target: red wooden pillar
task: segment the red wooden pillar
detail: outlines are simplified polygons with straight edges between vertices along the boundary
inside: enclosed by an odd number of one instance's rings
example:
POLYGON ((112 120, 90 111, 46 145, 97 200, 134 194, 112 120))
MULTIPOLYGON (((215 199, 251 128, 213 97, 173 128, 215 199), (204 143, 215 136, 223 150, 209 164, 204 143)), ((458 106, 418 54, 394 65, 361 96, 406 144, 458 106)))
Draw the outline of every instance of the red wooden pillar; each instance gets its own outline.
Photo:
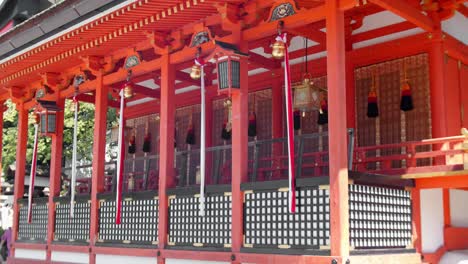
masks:
POLYGON ((346 60, 346 114, 346 123, 348 128, 356 128, 356 118, 355 97, 355 83, 354 70, 354 66, 351 60, 347 59, 346 60))
POLYGON ((444 219, 444 227, 450 227, 451 225, 451 217, 450 198, 450 189, 446 188, 444 188, 443 191, 443 201, 444 219))
MULTIPOLYGON (((174 87, 175 81, 175 72, 174 65, 171 65, 170 61, 170 57, 168 54, 164 54, 161 58, 161 81, 160 88, 161 92, 160 109, 160 138, 159 181, 159 214, 158 237, 159 249, 164 249, 167 243, 168 237, 168 198, 166 193, 167 189, 174 186, 174 141, 175 119, 175 91, 174 87)), ((166 261, 161 257, 158 257, 158 263, 162 264, 166 261)))
POLYGON ((445 93, 446 93, 445 88, 444 61, 443 42, 441 29, 433 32, 433 40, 430 51, 429 56, 430 90, 431 94, 430 98, 431 102, 432 128, 432 138, 449 136, 447 131, 448 125, 446 114, 447 105, 445 93))
MULTIPOLYGON (((25 106, 21 103, 17 104, 18 116, 18 128, 17 137, 18 135, 16 158, 16 166, 14 188, 14 205, 13 207, 14 211, 13 220, 14 218, 12 230, 13 232, 13 236, 12 239, 14 244, 17 239, 18 235, 19 205, 17 201, 23 197, 24 193, 24 184, 25 174, 26 156, 28 136, 28 110, 23 107, 25 106)), ((12 256, 14 256, 14 249, 15 247, 13 243, 12 256)))
MULTIPOLYGON (((232 244, 232 251, 234 254, 239 253, 243 243, 243 236, 244 232, 243 227, 243 205, 244 195, 240 188, 241 183, 246 182, 248 177, 248 58, 241 58, 240 65, 240 91, 233 94, 232 97, 232 179, 232 228, 231 232, 232 244)), ((237 260, 232 263, 239 263, 237 260)), ((242 44, 240 48, 243 50, 242 44)), ((237 42, 242 43, 242 41, 237 42)))
MULTIPOLYGON (((108 87, 103 85, 103 77, 101 73, 97 77, 97 84, 95 98, 95 113, 94 118, 95 120, 94 135, 95 140, 93 146, 92 178, 91 193, 91 211, 90 234, 90 247, 93 248, 97 239, 99 218, 99 201, 97 197, 98 193, 104 192, 105 157, 106 141, 107 119, 108 102, 107 98, 108 94, 108 87)), ((96 260, 96 255, 93 250, 90 253, 90 264, 94 264, 96 260)))
POLYGON ((272 88, 272 138, 282 138, 284 129, 283 122, 283 113, 284 105, 283 107, 284 98, 283 91, 284 91, 283 87, 283 83, 276 77, 276 75, 281 74, 277 71, 271 71, 275 76, 272 76, 272 80, 271 84, 272 88))
POLYGON ((345 58, 344 11, 339 9, 339 0, 329 0, 325 3, 327 8, 326 21, 327 64, 328 84, 329 122, 329 160, 330 190, 330 229, 331 255, 345 257, 349 256, 349 223, 348 200, 348 178, 347 155, 346 105, 346 86, 345 75, 346 69, 345 58))
MULTIPOLYGON (((3 104, 6 102, 2 101, 0 103, 0 146, 4 146, 3 145, 3 123, 4 125, 3 119, 4 111, 8 110, 7 109, 7 107, 3 104)), ((1 173, 3 168, 2 163, 2 152, 3 148, 1 147, 0 148, 0 173, 1 173)), ((2 193, 2 189, 1 182, 0 183, 0 194, 2 193)))
MULTIPOLYGON (((283 126, 284 94, 283 83, 276 78, 276 75, 280 75, 279 71, 272 71, 272 74, 276 74, 272 78, 272 129, 272 138, 283 138, 284 126, 283 126)), ((274 170, 275 174, 272 175, 273 179, 280 178, 281 171, 277 169, 281 167, 281 159, 279 158, 283 153, 283 144, 279 142, 273 145, 273 151, 272 158, 274 158, 273 165, 276 170, 274 170)))
MULTIPOLYGON (((206 100, 206 104, 205 129, 205 134, 206 132, 205 141, 207 149, 213 145, 213 97, 209 96, 207 96, 206 100)), ((213 184, 215 183, 213 177, 212 171, 209 169, 212 168, 213 158, 214 152, 207 152, 206 155, 206 184, 213 184)))
MULTIPOLYGON (((51 155, 50 170, 49 189, 50 189, 48 205, 48 222, 47 245, 48 243, 46 259, 48 261, 52 260, 51 259, 51 244, 53 240, 53 236, 55 231, 55 208, 54 197, 58 197, 60 194, 61 185, 60 184, 61 180, 62 158, 63 135, 64 123, 64 111, 58 111, 56 117, 56 133, 52 136, 51 141, 51 155)), ((64 105, 64 101, 62 98, 57 104, 57 106, 63 109, 64 105)))
POLYGON ((413 188, 411 191, 412 206, 413 218, 413 236, 414 246, 416 250, 418 253, 422 253, 422 243, 421 222, 421 207, 420 196, 421 190, 418 188, 413 188))

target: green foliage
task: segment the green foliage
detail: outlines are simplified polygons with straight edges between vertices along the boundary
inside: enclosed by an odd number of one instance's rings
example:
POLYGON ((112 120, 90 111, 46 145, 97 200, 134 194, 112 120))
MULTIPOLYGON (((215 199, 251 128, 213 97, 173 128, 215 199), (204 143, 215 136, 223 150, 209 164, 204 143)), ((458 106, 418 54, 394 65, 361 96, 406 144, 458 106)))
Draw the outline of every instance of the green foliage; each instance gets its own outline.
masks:
MULTIPOLYGON (((94 139, 94 104, 80 103, 78 115, 78 136, 77 153, 80 161, 91 162, 92 158, 92 150, 94 139)), ((16 158, 17 132, 18 114, 15 106, 10 100, 5 103, 8 108, 4 113, 3 146, 3 154, 2 156, 4 173, 6 172, 9 166, 15 162, 16 158)), ((74 120, 74 113, 70 108, 71 100, 66 100, 64 116, 63 147, 63 157, 67 160, 71 160, 72 154, 73 132, 74 120)), ((40 137, 38 145, 38 166, 48 166, 51 158, 51 137, 40 137)), ((27 156, 27 163, 31 163, 34 138, 34 126, 29 124, 28 131, 27 156)), ((115 109, 109 109, 107 116, 107 127, 110 128, 117 123, 117 114, 115 109)))

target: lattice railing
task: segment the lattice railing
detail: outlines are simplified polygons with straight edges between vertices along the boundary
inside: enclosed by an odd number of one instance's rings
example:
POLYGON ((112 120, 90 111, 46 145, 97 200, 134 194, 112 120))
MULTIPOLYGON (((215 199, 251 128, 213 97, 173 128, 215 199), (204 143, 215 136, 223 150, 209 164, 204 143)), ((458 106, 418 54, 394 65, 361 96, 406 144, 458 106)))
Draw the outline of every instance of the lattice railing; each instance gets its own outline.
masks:
POLYGON ((158 243, 158 220, 159 200, 157 194, 153 191, 149 192, 144 192, 125 194, 122 203, 122 216, 120 225, 115 224, 115 194, 107 194, 99 196, 100 201, 99 218, 99 231, 97 244, 112 244, 156 246, 158 243))
POLYGON ((48 212, 48 198, 34 198, 32 208, 32 219, 31 223, 28 223, 28 199, 22 199, 18 201, 20 207, 19 212, 19 221, 18 240, 26 242, 38 242, 45 243, 47 238, 47 234, 48 212))
POLYGON ((172 247, 184 247, 213 248, 222 249, 231 247, 231 228, 232 216, 231 218, 232 199, 229 187, 221 186, 216 186, 217 190, 212 190, 208 186, 205 198, 205 215, 201 217, 199 207, 199 197, 198 190, 193 188, 187 188, 172 190, 168 190, 169 197, 168 244, 172 247))
POLYGON ((73 218, 71 215, 70 197, 59 197, 54 199, 55 205, 55 222, 54 241, 60 242, 81 243, 85 243, 89 242, 90 220, 91 201, 89 195, 77 196, 75 201, 73 218))
POLYGON ((328 178, 320 177, 319 178, 298 180, 298 185, 296 191, 296 213, 292 214, 289 210, 287 181, 280 181, 246 184, 242 186, 245 195, 244 202, 244 249, 277 249, 300 250, 314 250, 318 253, 319 250, 328 250, 330 245, 329 200, 328 178))
POLYGON ((356 249, 396 248, 406 248, 412 246, 412 218, 411 197, 410 192, 403 189, 398 189, 350 184, 349 189, 350 234, 350 245, 356 249))

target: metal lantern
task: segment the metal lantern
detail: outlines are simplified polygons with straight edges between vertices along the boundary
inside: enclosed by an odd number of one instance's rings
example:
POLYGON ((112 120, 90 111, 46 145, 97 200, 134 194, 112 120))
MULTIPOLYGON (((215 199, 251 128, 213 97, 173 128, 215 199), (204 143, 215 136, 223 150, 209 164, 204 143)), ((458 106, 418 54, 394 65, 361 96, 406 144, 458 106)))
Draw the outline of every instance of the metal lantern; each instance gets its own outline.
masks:
POLYGON ((306 74, 303 78, 302 82, 297 84, 293 86, 294 92, 294 102, 293 104, 294 108, 299 110, 303 112, 311 111, 320 109, 320 104, 321 96, 320 98, 321 89, 313 85, 310 75, 306 74))
POLYGON ((208 61, 214 60, 217 69, 218 89, 218 93, 225 93, 230 94, 234 91, 238 91, 240 88, 240 77, 241 79, 240 62, 241 58, 248 56, 248 54, 242 53, 235 45, 228 43, 217 41, 215 41, 216 47, 212 54, 208 57, 208 61))
POLYGON ((37 110, 36 109, 38 116, 39 114, 40 126, 40 133, 44 136, 50 136, 56 134, 57 114, 59 112, 63 110, 57 106, 56 102, 52 101, 48 101, 38 100, 39 106, 37 110))

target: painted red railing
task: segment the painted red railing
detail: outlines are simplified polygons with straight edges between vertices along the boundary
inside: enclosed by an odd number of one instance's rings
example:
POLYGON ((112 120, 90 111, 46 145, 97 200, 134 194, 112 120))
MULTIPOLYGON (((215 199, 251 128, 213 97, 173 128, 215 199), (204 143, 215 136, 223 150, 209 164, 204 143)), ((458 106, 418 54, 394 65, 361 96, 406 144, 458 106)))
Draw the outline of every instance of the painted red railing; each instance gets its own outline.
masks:
POLYGON ((459 170, 463 169, 463 161, 465 153, 463 149, 463 142, 467 140, 464 136, 456 136, 451 137, 428 139, 419 141, 415 141, 356 148, 354 152, 353 165, 353 169, 362 172, 370 172, 389 175, 414 174, 414 173, 441 172, 459 170))

